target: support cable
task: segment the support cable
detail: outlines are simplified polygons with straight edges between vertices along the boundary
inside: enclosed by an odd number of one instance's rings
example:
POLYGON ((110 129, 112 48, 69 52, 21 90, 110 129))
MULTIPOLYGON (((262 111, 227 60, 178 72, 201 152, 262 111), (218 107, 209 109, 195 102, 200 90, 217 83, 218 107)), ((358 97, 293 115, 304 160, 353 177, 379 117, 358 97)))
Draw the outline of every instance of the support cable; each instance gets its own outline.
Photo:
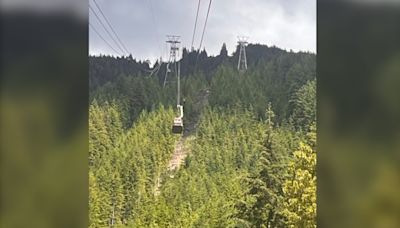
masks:
POLYGON ((129 52, 125 45, 124 44, 121 40, 118 35, 113 28, 113 27, 103 12, 100 7, 97 3, 96 0, 93 0, 93 1, 95 4, 97 8, 105 20, 108 25, 111 29, 115 36, 122 46, 124 48, 125 52, 129 54, 129 52))
POLYGON ((201 51, 201 47, 202 45, 205 32, 208 20, 210 10, 212 2, 212 0, 209 1, 209 2, 206 18, 204 25, 202 34, 200 44, 199 46, 197 55, 195 64, 194 71, 196 71, 199 57, 201 51))
POLYGON ((112 47, 109 42, 105 39, 104 38, 95 28, 89 21, 89 25, 96 34, 110 47, 113 51, 119 55, 122 55, 112 47))
POLYGON ((114 38, 109 31, 102 21, 98 15, 89 4, 89 9, 91 10, 98 20, 102 26, 103 28, 108 34, 117 46, 121 51, 124 55, 125 53, 125 52, 114 38))
POLYGON ((212 0, 210 0, 208 7, 206 18, 204 25, 204 26, 202 34, 200 43, 199 48, 199 52, 200 50, 202 45, 205 32, 208 20, 210 10, 211 6, 212 0))
POLYGON ((193 33, 191 45, 191 48, 194 49, 194 45, 193 47, 195 35, 197 26, 198 17, 199 11, 201 0, 198 0, 198 4, 197 9, 195 21, 193 33))

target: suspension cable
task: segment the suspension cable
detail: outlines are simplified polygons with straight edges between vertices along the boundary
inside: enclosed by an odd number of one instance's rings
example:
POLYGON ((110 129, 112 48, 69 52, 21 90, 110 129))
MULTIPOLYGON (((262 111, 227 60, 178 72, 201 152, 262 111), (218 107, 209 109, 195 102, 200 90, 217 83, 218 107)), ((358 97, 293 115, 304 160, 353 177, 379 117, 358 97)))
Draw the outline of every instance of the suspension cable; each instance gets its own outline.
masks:
POLYGON ((199 51, 200 51, 202 44, 206 28, 208 19, 211 6, 212 0, 210 0, 209 3, 207 12, 206 19, 205 21, 203 30, 200 43, 199 47, 199 51))
POLYGON ((95 28, 89 21, 89 25, 96 34, 110 47, 113 51, 119 55, 122 55, 112 47, 109 42, 105 39, 104 38, 95 28))
POLYGON ((123 48, 124 48, 125 52, 129 54, 129 52, 124 44, 121 40, 111 24, 103 12, 100 7, 97 3, 96 0, 93 0, 93 1, 95 4, 97 8, 105 20, 108 25, 111 29, 111 30, 117 39, 120 43, 123 48))
POLYGON ((121 51, 123 53, 125 52, 114 38, 109 31, 100 18, 90 5, 89 4, 89 9, 91 10, 98 20, 102 26, 103 28, 108 34, 117 46, 121 51))
POLYGON ((202 45, 205 32, 208 20, 210 10, 211 6, 212 0, 210 0, 208 7, 206 18, 204 25, 202 34, 200 44, 199 46, 197 55, 195 63, 194 71, 196 71, 198 63, 198 61, 200 53, 201 49, 200 51, 202 45))
POLYGON ((191 46, 192 50, 194 48, 193 43, 194 45, 194 41, 197 25, 199 11, 201 0, 198 0, 198 3, 196 15, 194 27, 192 39, 191 46))

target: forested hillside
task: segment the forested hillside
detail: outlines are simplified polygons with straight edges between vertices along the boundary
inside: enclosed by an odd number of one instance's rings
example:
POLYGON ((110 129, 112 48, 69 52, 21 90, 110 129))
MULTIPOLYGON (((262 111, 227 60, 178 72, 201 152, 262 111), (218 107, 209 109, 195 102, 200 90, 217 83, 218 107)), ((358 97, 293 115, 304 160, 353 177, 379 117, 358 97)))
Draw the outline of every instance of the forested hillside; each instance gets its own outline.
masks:
POLYGON ((204 50, 200 54, 196 65, 197 52, 183 51, 181 62, 181 87, 185 110, 184 123, 186 128, 183 136, 171 134, 171 124, 175 114, 176 80, 173 76, 163 88, 165 66, 161 67, 159 73, 149 76, 152 70, 147 63, 135 61, 132 57, 118 58, 107 56, 90 57, 90 148, 89 155, 90 227, 107 227, 111 225, 125 227, 316 227, 316 145, 315 126, 316 110, 315 55, 310 53, 295 53, 262 45, 249 45, 247 51, 249 66, 248 71, 239 73, 236 69, 237 51, 229 57, 224 44, 218 56, 208 56, 204 50), (168 169, 168 164, 175 152, 178 141, 185 143, 185 156, 183 164, 179 168, 172 170, 168 169))

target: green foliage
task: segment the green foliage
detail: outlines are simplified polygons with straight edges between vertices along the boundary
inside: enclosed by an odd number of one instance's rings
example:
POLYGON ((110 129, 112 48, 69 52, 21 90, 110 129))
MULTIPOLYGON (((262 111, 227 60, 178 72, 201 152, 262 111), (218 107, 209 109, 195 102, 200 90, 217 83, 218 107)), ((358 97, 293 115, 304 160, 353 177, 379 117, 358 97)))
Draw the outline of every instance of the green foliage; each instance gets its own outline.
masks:
MULTIPOLYGON (((250 68, 244 74, 240 74, 236 70, 229 66, 221 66, 216 72, 211 81, 211 86, 210 105, 217 107, 230 107, 238 103, 247 108, 252 108, 258 116, 265 118, 265 112, 268 102, 274 103, 274 109, 277 115, 276 122, 280 124, 286 120, 296 111, 294 118, 300 117, 307 120, 315 118, 315 81, 304 86, 309 81, 315 79, 315 71, 313 59, 306 55, 283 55, 275 59, 265 62, 260 61, 254 68, 250 68), (304 114, 301 110, 304 105, 307 109, 304 114), (298 96, 300 96, 299 100, 294 99, 298 96), (289 103, 292 99, 294 104, 289 103)), ((301 119, 299 121, 304 125, 310 123, 301 119)))
POLYGON ((118 57, 106 56, 103 55, 99 56, 89 56, 89 85, 91 91, 97 87, 102 86, 108 82, 112 82, 120 76, 127 75, 141 75, 145 74, 149 67, 148 63, 134 60, 131 56, 122 57, 118 57))
POLYGON ((99 106, 96 101, 89 107, 89 164, 92 166, 98 166, 103 156, 106 156, 117 144, 118 137, 123 133, 121 118, 115 104, 111 105, 107 103, 103 106, 99 106))
POLYGON ((154 197, 154 192, 156 181, 165 169, 174 147, 175 137, 170 134, 170 123, 174 114, 171 109, 165 110, 162 106, 153 112, 149 113, 143 112, 140 116, 137 123, 131 129, 124 131, 121 126, 118 111, 111 105, 101 107, 95 103, 90 106, 90 149, 89 153, 90 159, 89 184, 90 199, 89 210, 90 214, 89 219, 91 227, 107 226, 111 224, 123 224, 130 220, 139 211, 145 202, 154 197))
POLYGON ((235 204, 242 191, 239 178, 243 173, 253 169, 257 160, 258 152, 262 145, 262 125, 256 121, 250 112, 230 110, 222 112, 215 110, 209 109, 203 113, 200 121, 198 131, 191 145, 191 151, 184 168, 173 174, 174 178, 166 176, 161 189, 161 193, 155 201, 148 202, 132 223, 132 227, 147 227, 151 226, 164 227, 232 227, 236 224, 234 216, 236 212, 235 204))
POLYGON ((284 206, 284 195, 282 189, 288 175, 288 162, 290 159, 290 152, 293 148, 293 143, 299 140, 290 130, 283 127, 280 128, 274 127, 273 118, 275 116, 269 103, 266 113, 265 132, 262 136, 264 140, 263 145, 261 149, 257 172, 248 176, 243 178, 247 188, 244 192, 243 199, 237 203, 237 207, 239 211, 238 214, 240 221, 248 226, 257 227, 284 227, 286 218, 281 213, 284 206))
POLYGON ((311 146, 301 142, 299 148, 294 153, 294 159, 289 166, 288 169, 290 176, 285 182, 283 188, 284 196, 285 200, 284 205, 284 209, 282 213, 286 218, 286 227, 316 227, 316 155, 316 151, 311 146))
POLYGON ((173 108, 176 104, 176 79, 172 74, 166 86, 162 85, 163 76, 157 75, 148 78, 140 69, 147 69, 148 65, 124 58, 110 60, 111 56, 91 58, 94 67, 91 71, 91 102, 89 112, 89 227, 121 226, 126 227, 315 227, 315 158, 316 137, 315 132, 315 55, 304 53, 289 53, 278 48, 259 45, 249 45, 248 50, 249 69, 243 74, 238 73, 235 67, 237 53, 228 57, 225 45, 218 56, 210 58, 204 50, 199 54, 198 69, 194 69, 198 52, 183 51, 181 89, 184 108, 185 142, 189 153, 179 170, 169 171, 167 166, 179 137, 171 134, 171 122, 176 114, 173 108))
MULTIPOLYGON (((182 92, 182 98, 187 101, 189 119, 193 119, 197 116, 195 107, 202 90, 210 88, 210 105, 214 107, 231 107, 239 103, 245 108, 254 110, 258 117, 265 117, 264 111, 267 107, 268 102, 271 102, 277 115, 276 122, 280 124, 286 121, 290 116, 295 115, 293 119, 298 117, 307 119, 304 121, 300 119, 301 125, 306 125, 309 118, 305 117, 301 110, 302 100, 306 99, 306 107, 314 108, 305 94, 298 104, 295 100, 297 96, 307 93, 315 97, 309 87, 299 91, 307 82, 315 80, 316 74, 315 54, 298 52, 300 53, 287 52, 276 47, 268 47, 264 45, 250 44, 246 47, 249 67, 245 74, 238 74, 236 67, 239 52, 234 52, 232 56, 227 56, 226 47, 222 46, 220 55, 214 56, 207 56, 205 49, 200 53, 183 49, 181 62, 182 92)), ((162 85, 166 71, 164 63, 157 75, 148 78, 149 73, 145 73, 144 69, 149 70, 148 64, 139 62, 128 57, 118 58, 101 56, 89 58, 91 87, 91 100, 96 99, 100 103, 106 101, 117 100, 128 112, 128 117, 123 122, 128 128, 143 110, 152 111, 155 104, 161 103, 165 106, 176 106, 176 78, 171 75, 165 88, 162 85)), ((307 110, 307 114, 312 114, 311 110, 307 110)))
POLYGON ((291 103, 293 106, 293 112, 291 118, 297 128, 302 130, 307 131, 309 127, 312 123, 316 121, 316 80, 312 80, 302 86, 299 90, 295 92, 291 99, 291 103))

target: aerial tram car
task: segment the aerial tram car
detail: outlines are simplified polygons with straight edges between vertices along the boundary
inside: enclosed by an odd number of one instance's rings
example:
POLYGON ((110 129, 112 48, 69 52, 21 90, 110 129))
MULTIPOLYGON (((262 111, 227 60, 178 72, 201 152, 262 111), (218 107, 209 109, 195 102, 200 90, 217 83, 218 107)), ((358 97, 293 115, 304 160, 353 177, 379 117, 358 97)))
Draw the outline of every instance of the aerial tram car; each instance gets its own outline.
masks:
POLYGON ((183 106, 181 105, 177 105, 178 110, 179 112, 179 116, 175 117, 173 122, 172 131, 175 134, 182 134, 183 130, 183 106))
MULTIPOLYGON (((177 79, 177 106, 178 116, 174 118, 172 128, 172 133, 177 134, 182 134, 183 132, 183 114, 184 116, 183 109, 183 105, 180 104, 180 64, 178 61, 177 79)), ((168 66, 167 69, 168 71, 168 66)))

